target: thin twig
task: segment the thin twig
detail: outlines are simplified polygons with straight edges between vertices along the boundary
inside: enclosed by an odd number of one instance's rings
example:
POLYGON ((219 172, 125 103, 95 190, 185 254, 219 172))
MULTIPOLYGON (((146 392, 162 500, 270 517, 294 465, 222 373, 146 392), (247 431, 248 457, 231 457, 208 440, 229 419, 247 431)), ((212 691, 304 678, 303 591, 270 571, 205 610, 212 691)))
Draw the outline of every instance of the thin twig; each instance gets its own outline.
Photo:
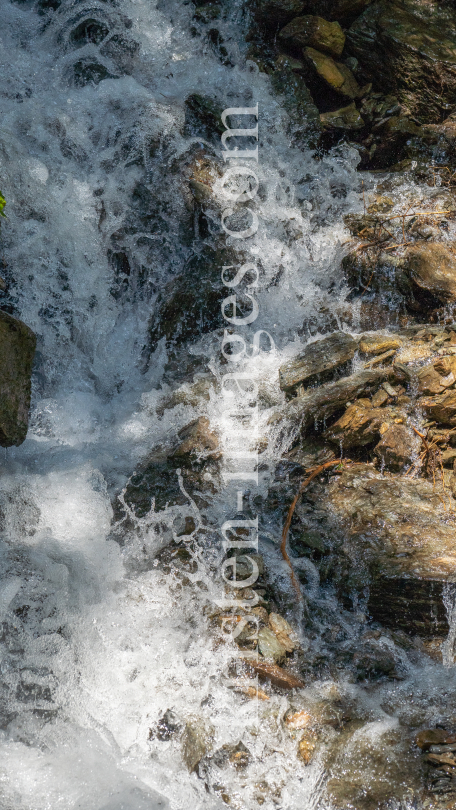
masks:
POLYGON ((315 477, 325 470, 333 466, 343 463, 340 459, 334 459, 318 466, 310 471, 308 476, 302 483, 289 509, 283 530, 281 544, 280 548, 283 558, 290 568, 291 574, 291 580, 296 593, 300 601, 302 600, 302 595, 300 586, 293 569, 292 563, 287 551, 287 538, 293 516, 299 499, 302 493, 315 477))

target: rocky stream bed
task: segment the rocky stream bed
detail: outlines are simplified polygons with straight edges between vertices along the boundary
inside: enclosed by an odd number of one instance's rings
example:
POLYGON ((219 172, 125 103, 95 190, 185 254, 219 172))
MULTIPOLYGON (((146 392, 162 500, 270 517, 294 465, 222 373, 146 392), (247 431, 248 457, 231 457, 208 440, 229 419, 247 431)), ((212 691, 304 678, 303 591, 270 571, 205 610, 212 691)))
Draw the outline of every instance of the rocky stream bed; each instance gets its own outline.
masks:
POLYGON ((456 9, 450 0, 255 0, 247 2, 2 0, 0 186, 7 202, 0 235, 0 444, 4 449, 0 482, 0 806, 4 810, 156 810, 160 808, 326 810, 449 810, 456 807, 456 9), (238 135, 245 114, 259 155, 257 188, 245 179, 241 208, 226 214, 226 110, 236 108, 238 135), (233 352, 224 352, 238 317, 245 318, 258 301, 258 320, 243 333, 244 349, 233 375, 233 352), (240 490, 228 459, 232 447, 256 464, 240 490), (232 234, 246 227, 250 202, 260 225, 242 244, 232 234), (227 300, 238 264, 247 268, 237 301, 227 300), (230 402, 241 409, 234 421, 226 404, 226 378, 237 380, 230 402), (244 553, 252 527, 257 533, 254 553, 244 553), (255 413, 256 430, 244 426, 255 413))

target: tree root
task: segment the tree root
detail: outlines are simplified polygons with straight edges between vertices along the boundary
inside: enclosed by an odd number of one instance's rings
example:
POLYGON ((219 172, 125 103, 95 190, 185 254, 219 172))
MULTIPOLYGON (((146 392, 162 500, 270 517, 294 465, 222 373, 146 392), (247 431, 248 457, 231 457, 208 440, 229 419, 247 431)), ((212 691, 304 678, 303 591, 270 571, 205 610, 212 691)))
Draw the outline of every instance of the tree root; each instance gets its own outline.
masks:
POLYGON ((294 589, 300 602, 302 601, 302 594, 299 582, 295 574, 292 563, 287 550, 287 539, 293 516, 299 499, 302 493, 312 481, 321 473, 327 469, 337 465, 347 464, 347 460, 335 459, 324 463, 309 471, 309 475, 302 483, 289 509, 283 530, 280 548, 281 553, 283 558, 290 568, 291 574, 291 581, 294 589))

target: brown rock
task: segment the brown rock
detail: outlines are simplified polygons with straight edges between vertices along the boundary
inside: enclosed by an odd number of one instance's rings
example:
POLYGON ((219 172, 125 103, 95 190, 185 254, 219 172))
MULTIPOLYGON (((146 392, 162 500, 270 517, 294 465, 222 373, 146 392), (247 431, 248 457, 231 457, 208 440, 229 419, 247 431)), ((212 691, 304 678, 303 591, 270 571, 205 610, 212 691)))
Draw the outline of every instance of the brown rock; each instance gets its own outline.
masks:
POLYGON ((318 16, 306 15, 307 16, 297 17, 280 31, 279 38, 285 42, 289 41, 298 46, 309 46, 325 53, 338 57, 342 54, 345 42, 345 35, 339 23, 335 22, 330 22, 318 16))
POLYGON ((397 424, 392 424, 382 436, 380 441, 374 451, 384 468, 389 470, 401 472, 405 466, 410 464, 420 445, 420 439, 410 430, 405 425, 397 424))
POLYGON ((376 392, 372 398, 371 403, 373 408, 380 408, 388 401, 389 397, 385 390, 382 388, 376 392))
POLYGON ((36 338, 32 330, 19 320, 0 310, 0 445, 4 447, 20 445, 26 438, 28 424, 31 390, 31 373, 36 344, 36 338))
POLYGON ((221 454, 219 448, 218 436, 210 429, 210 424, 207 417, 202 416, 190 423, 179 431, 178 435, 181 442, 171 455, 174 457, 185 456, 190 454, 198 456, 209 456, 219 458, 221 454))
POLYGON ((437 396, 420 400, 420 404, 426 416, 442 424, 448 425, 452 425, 456 424, 456 390, 451 390, 437 396))
POLYGON ((281 366, 279 372, 280 388, 285 391, 291 391, 299 385, 311 380, 315 375, 332 371, 349 361, 353 359, 358 344, 351 336, 341 332, 335 332, 329 336, 308 345, 301 354, 281 366))
POLYGON ((317 419, 323 421, 344 408, 348 402, 365 395, 377 387, 388 377, 395 377, 396 373, 393 367, 373 370, 365 370, 341 379, 307 391, 302 395, 290 401, 285 410, 285 417, 294 421, 300 421, 304 430, 317 419))
POLYGON ((251 686, 245 685, 240 685, 236 687, 236 690, 242 693, 251 699, 256 699, 266 701, 270 699, 268 695, 262 690, 251 686))
POLYGON ((426 751, 432 746, 450 744, 456 743, 456 735, 443 729, 438 728, 436 729, 428 729, 418 732, 416 739, 416 745, 422 750, 426 751))
POLYGON ((317 507, 329 509, 331 515, 336 517, 344 533, 344 550, 350 562, 352 575, 362 588, 366 583, 359 564, 363 560, 370 583, 369 611, 374 619, 387 626, 422 635, 445 635, 449 628, 443 597, 444 584, 456 581, 456 556, 453 521, 449 519, 449 496, 440 483, 422 479, 383 475, 369 465, 357 464, 331 479, 324 491, 324 501, 317 507))
POLYGON ((212 744, 213 727, 205 725, 201 719, 197 718, 191 720, 186 724, 182 739, 182 755, 189 772, 195 771, 202 758, 211 750, 212 744))
POLYGON ((356 130, 364 128, 364 122, 356 107, 354 101, 351 104, 335 111, 320 113, 320 121, 324 129, 339 129, 356 130))
POLYGON ((301 730, 313 725, 315 721, 313 717, 307 711, 301 710, 296 712, 292 713, 286 715, 284 722, 286 726, 289 730, 301 730))
POLYGON ((442 243, 428 243, 420 244, 408 248, 403 264, 403 270, 409 276, 413 283, 419 290, 430 294, 441 303, 456 302, 456 257, 452 250, 442 243))
POLYGON ((298 745, 298 756, 301 761, 306 765, 310 764, 316 747, 315 736, 313 733, 306 732, 302 737, 298 745))
POLYGON ((303 51, 304 57, 316 72, 332 89, 349 98, 354 99, 360 97, 361 89, 352 73, 348 67, 342 63, 336 62, 329 56, 311 47, 306 47, 303 51))
POLYGON ((443 466, 454 468, 454 463, 456 459, 456 449, 452 448, 448 448, 442 452, 441 457, 443 466))
POLYGON ((342 446, 344 451, 350 448, 355 447, 366 446, 375 442, 380 438, 380 428, 390 414, 384 408, 372 408, 366 409, 356 403, 348 407, 341 418, 325 432, 325 439, 342 446))
POLYGON ((385 810, 395 801, 401 806, 407 805, 410 796, 414 796, 420 789, 420 775, 416 760, 416 755, 410 751, 410 744, 402 728, 395 728, 392 722, 370 722, 363 726, 356 724, 339 735, 330 754, 330 761, 327 765, 328 779, 326 786, 327 804, 334 810, 385 810))
POLYGON ((269 616, 269 626, 281 645, 285 648, 286 652, 291 653, 296 648, 297 644, 295 640, 296 636, 291 626, 283 617, 276 613, 272 612, 269 616))
POLYGON ((438 394, 444 392, 444 387, 441 383, 441 376, 438 374, 433 365, 428 365, 419 370, 417 375, 418 381, 418 393, 428 395, 438 394))
POLYGON ((376 334, 372 335, 363 335, 360 340, 359 347, 360 352, 370 355, 380 355, 385 352, 398 349, 402 344, 403 341, 399 338, 392 335, 387 335, 376 334))
POLYGON ((298 678, 291 673, 276 665, 259 660, 246 660, 247 666, 255 671, 261 678, 271 681, 272 684, 280 688, 287 689, 304 688, 305 684, 298 678))

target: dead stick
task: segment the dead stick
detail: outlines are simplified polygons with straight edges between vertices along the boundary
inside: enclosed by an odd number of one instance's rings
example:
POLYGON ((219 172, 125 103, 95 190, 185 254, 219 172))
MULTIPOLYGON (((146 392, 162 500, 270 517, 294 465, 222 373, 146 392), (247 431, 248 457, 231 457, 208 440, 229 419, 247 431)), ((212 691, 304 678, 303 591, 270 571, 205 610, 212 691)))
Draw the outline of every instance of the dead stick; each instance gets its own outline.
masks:
POLYGON ((342 463, 340 459, 334 459, 318 466, 312 470, 308 476, 301 485, 289 509, 283 530, 280 550, 284 559, 290 568, 291 572, 291 580, 294 588, 300 601, 302 600, 302 595, 299 583, 294 572, 291 560, 287 551, 287 538, 293 516, 299 499, 302 493, 315 477, 325 470, 335 465, 342 463))

